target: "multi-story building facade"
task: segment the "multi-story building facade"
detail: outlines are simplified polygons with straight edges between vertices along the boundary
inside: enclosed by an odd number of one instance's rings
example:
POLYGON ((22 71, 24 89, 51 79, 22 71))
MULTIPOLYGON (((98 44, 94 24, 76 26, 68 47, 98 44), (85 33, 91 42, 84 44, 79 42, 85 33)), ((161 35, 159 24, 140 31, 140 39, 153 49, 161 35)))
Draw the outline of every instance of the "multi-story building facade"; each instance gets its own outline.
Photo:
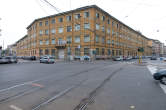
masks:
POLYGON ((158 56, 163 56, 164 52, 164 43, 162 43, 158 40, 153 40, 152 38, 152 54, 158 56))
POLYGON ((59 58, 67 58, 68 56, 72 56, 76 58, 87 55, 91 57, 101 57, 124 56, 138 56, 138 47, 143 47, 144 49, 143 55, 147 55, 151 54, 150 49, 152 48, 148 46, 148 38, 123 23, 100 8, 95 5, 92 5, 61 13, 34 20, 27 28, 27 35, 25 36, 17 42, 17 56, 36 56, 38 57, 44 55, 53 55, 59 58))
POLYGON ((6 55, 9 56, 16 56, 16 45, 17 47, 16 42, 15 44, 9 45, 7 47, 6 51, 7 51, 6 55))

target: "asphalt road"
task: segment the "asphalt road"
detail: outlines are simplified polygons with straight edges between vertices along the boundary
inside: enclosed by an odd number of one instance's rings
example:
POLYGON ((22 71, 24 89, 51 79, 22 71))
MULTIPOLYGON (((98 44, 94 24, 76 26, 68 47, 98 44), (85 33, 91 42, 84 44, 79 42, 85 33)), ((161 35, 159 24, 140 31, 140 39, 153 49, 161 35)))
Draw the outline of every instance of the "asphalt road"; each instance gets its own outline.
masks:
POLYGON ((0 65, 0 110, 88 110, 151 110, 166 110, 166 95, 157 82, 153 80, 152 75, 148 69, 146 64, 142 66, 135 64, 135 61, 126 62, 100 61, 94 62, 58 62, 54 64, 41 64, 37 62, 32 63, 32 62, 14 64, 10 64, 0 65))

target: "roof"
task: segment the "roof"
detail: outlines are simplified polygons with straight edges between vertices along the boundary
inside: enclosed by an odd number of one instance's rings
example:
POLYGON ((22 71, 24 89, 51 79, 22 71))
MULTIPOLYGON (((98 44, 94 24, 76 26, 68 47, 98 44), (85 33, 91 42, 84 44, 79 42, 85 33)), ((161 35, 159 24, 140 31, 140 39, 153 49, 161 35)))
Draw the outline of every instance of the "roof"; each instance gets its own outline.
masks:
POLYGON ((26 35, 20 39, 15 43, 17 43, 22 40, 26 38, 28 35, 26 35))
POLYGON ((36 21, 44 19, 53 17, 63 15, 69 13, 78 11, 83 10, 85 10, 90 8, 94 8, 101 11, 105 14, 109 16, 113 19, 125 26, 136 33, 149 40, 149 38, 148 38, 141 33, 135 30, 122 22, 108 13, 96 5, 89 5, 91 6, 87 6, 83 7, 68 11, 56 14, 44 17, 36 19, 26 28, 29 29, 31 25, 35 23, 36 21))

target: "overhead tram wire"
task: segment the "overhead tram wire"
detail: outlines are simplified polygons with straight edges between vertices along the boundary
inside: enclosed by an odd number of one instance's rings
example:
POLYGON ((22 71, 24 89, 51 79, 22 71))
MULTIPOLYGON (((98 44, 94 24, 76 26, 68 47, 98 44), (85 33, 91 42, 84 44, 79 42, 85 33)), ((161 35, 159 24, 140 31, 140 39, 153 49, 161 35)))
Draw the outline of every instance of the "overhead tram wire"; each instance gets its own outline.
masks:
POLYGON ((38 0, 35 0, 36 2, 40 7, 45 14, 50 15, 48 12, 47 14, 47 12, 44 8, 39 2, 38 0))
MULTIPOLYGON (((59 9, 50 3, 50 2, 47 1, 47 0, 43 0, 46 3, 50 6, 55 9, 57 12, 61 13, 59 9)), ((42 1, 42 0, 41 0, 42 1)))

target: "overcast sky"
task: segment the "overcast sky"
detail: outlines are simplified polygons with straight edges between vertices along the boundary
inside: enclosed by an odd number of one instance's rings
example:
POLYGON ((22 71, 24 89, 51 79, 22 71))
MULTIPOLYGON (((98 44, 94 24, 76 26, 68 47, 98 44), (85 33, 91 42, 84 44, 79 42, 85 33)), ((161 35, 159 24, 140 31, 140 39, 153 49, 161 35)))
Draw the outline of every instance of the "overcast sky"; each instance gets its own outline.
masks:
MULTIPOLYGON (((143 35, 147 36, 149 38, 157 39, 164 43, 166 43, 165 28, 166 30, 166 12, 165 14, 166 6, 166 0, 47 0, 60 10, 60 12, 66 11, 84 6, 88 5, 92 5, 94 4, 98 6, 116 18, 123 22, 127 25, 136 30, 140 30, 141 31, 143 35)), ((3 45, 3 38, 4 40, 5 47, 8 45, 13 44, 27 33, 26 27, 32 22, 36 19, 39 18, 50 15, 58 13, 58 12, 48 5, 42 0, 0 0, 0 29, 2 29, 1 35, 0 38, 0 45, 3 45)))

